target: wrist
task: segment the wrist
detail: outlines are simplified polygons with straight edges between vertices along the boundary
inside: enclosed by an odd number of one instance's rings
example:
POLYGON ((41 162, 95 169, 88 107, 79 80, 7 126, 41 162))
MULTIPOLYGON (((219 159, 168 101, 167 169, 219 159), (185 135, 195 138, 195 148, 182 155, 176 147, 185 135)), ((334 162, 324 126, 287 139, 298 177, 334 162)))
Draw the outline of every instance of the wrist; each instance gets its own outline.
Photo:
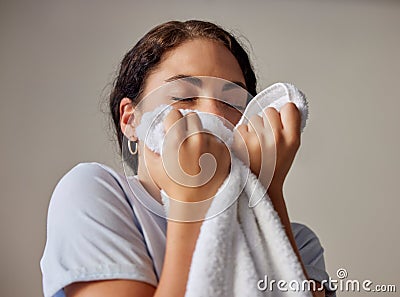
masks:
POLYGON ((202 201, 195 202, 191 202, 185 199, 178 200, 169 196, 164 190, 160 190, 161 195, 164 209, 167 220, 172 222, 181 223, 199 222, 203 221, 209 208, 211 204, 213 199, 209 199, 202 201))
POLYGON ((269 187, 268 188, 267 192, 271 199, 274 197, 283 197, 283 183, 271 183, 269 187))
POLYGON ((200 222, 184 222, 168 221, 167 230, 167 237, 166 246, 169 255, 179 255, 178 259, 179 258, 186 257, 190 257, 195 247, 200 231, 202 223, 200 222))

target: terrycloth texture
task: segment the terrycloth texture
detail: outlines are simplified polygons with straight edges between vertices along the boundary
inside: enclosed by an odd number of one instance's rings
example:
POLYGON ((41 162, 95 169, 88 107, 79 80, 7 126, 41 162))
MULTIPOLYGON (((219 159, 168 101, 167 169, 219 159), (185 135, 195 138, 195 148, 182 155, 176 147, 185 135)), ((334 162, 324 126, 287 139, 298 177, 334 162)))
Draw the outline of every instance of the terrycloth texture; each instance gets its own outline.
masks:
MULTIPOLYGON (((216 194, 206 215, 208 219, 203 222, 192 260, 185 297, 228 296, 311 296, 309 292, 291 290, 287 284, 288 292, 278 291, 277 282, 281 280, 288 284, 296 282, 301 287, 302 282, 305 278, 300 263, 291 246, 279 217, 275 211, 265 189, 250 170, 236 157, 232 156, 231 172, 216 194), (269 285, 267 290, 263 292, 257 288, 258 280, 264 280, 267 275, 268 282, 275 281, 272 291, 269 285), (249 198, 256 197, 257 203, 249 206, 249 198)), ((308 106, 304 95, 292 85, 284 83, 277 83, 264 90, 251 100, 238 124, 245 123, 255 114, 259 114, 265 107, 272 106, 279 110, 285 103, 290 101, 295 103, 301 113, 301 128, 303 132, 308 116, 308 106)), ((161 106, 152 112, 144 114, 141 122, 137 129, 138 137, 151 149, 156 152, 161 153, 164 133, 162 121, 170 107, 161 106)), ((227 128, 215 116, 198 112, 204 128, 221 137, 228 146, 232 144, 233 133, 227 128)), ((165 192, 161 192, 167 214, 170 201, 165 192)), ((184 115, 188 110, 181 111, 184 115)), ((266 286, 265 282, 259 285, 266 286)))

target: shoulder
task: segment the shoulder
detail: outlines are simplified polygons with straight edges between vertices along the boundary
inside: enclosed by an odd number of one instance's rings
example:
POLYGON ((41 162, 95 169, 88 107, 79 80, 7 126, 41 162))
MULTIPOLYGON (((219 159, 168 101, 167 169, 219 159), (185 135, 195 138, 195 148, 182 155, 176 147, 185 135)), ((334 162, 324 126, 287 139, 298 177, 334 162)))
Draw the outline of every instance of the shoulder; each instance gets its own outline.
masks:
POLYGON ((105 164, 93 163, 79 163, 71 169, 60 179, 53 192, 50 202, 47 220, 47 237, 46 244, 41 261, 45 296, 52 296, 70 283, 81 281, 122 278, 143 281, 156 286, 156 277, 153 270, 152 261, 147 251, 146 244, 137 219, 127 195, 123 177, 105 164))
POLYGON ((132 220, 132 209, 123 187, 121 178, 119 178, 117 173, 110 168, 100 163, 90 162, 92 163, 79 163, 67 172, 58 182, 51 196, 48 212, 48 231, 63 231, 67 233, 74 232, 85 232, 89 226, 94 226, 96 222, 107 220, 109 225, 113 224, 117 227, 122 220, 132 220))
POLYGON ((320 268, 325 270, 325 265, 323 256, 324 250, 318 237, 314 231, 309 227, 303 224, 299 223, 295 223, 291 223, 292 230, 296 243, 304 264, 307 265, 316 265, 320 268))
POLYGON ((113 183, 117 185, 121 183, 121 176, 114 170, 106 165, 100 163, 94 162, 83 162, 76 165, 65 174, 59 181, 56 186, 55 191, 61 188, 69 186, 79 187, 81 184, 83 189, 88 186, 92 186, 101 182, 101 181, 105 181, 108 183, 113 183))
MULTIPOLYGON (((328 283, 329 276, 326 270, 324 255, 324 249, 316 233, 309 227, 303 224, 299 223, 292 222, 291 225, 292 230, 299 253, 305 268, 310 279, 313 279, 321 283, 324 279, 328 283)), ((328 289, 330 289, 325 283, 325 288, 326 296, 335 296, 335 292, 328 289)))
POLYGON ((49 211, 54 203, 60 203, 64 202, 70 205, 79 206, 83 206, 88 203, 96 203, 100 200, 106 200, 110 202, 124 201, 126 195, 123 184, 124 182, 122 177, 115 171, 111 168, 103 164, 95 162, 78 163, 62 177, 56 185, 51 198, 49 211))
POLYGON ((292 231, 299 249, 302 248, 306 247, 308 245, 313 244, 314 246, 319 245, 323 252, 323 248, 317 235, 311 228, 304 224, 295 222, 292 222, 291 225, 292 231))
MULTIPOLYGON (((48 212, 48 224, 50 230, 64 231, 83 232, 89 225, 98 225, 93 222, 100 222, 106 220, 109 227, 113 225, 116 230, 122 224, 134 223, 132 227, 137 224, 132 207, 131 201, 127 197, 127 188, 122 177, 115 171, 109 167, 99 163, 92 162, 90 163, 80 163, 75 166, 66 173, 57 184, 51 196, 48 212)), ((101 229, 97 227, 96 231, 101 229)))

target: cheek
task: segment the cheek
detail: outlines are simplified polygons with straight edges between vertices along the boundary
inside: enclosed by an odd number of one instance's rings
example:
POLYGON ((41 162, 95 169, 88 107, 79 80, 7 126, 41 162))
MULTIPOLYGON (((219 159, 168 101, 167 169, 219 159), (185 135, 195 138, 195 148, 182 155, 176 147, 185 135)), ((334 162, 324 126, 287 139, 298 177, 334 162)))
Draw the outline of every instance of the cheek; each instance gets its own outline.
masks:
POLYGON ((243 113, 237 110, 236 109, 230 108, 223 114, 223 117, 227 120, 234 126, 238 123, 243 113))
POLYGON ((138 148, 139 146, 138 155, 138 162, 140 167, 145 168, 145 169, 150 176, 156 176, 161 172, 160 168, 162 168, 162 161, 161 157, 157 154, 153 152, 144 145, 143 141, 138 141, 138 148))

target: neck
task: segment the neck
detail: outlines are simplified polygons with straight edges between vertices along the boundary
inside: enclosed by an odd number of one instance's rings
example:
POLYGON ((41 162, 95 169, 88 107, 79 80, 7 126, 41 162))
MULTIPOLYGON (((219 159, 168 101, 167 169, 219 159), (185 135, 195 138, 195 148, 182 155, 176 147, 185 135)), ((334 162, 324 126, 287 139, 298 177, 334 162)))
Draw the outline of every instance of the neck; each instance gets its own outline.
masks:
POLYGON ((150 176, 147 169, 140 165, 144 163, 139 161, 138 168, 138 178, 141 183, 148 193, 156 200, 161 204, 162 204, 161 196, 159 187, 155 184, 153 180, 150 176))

